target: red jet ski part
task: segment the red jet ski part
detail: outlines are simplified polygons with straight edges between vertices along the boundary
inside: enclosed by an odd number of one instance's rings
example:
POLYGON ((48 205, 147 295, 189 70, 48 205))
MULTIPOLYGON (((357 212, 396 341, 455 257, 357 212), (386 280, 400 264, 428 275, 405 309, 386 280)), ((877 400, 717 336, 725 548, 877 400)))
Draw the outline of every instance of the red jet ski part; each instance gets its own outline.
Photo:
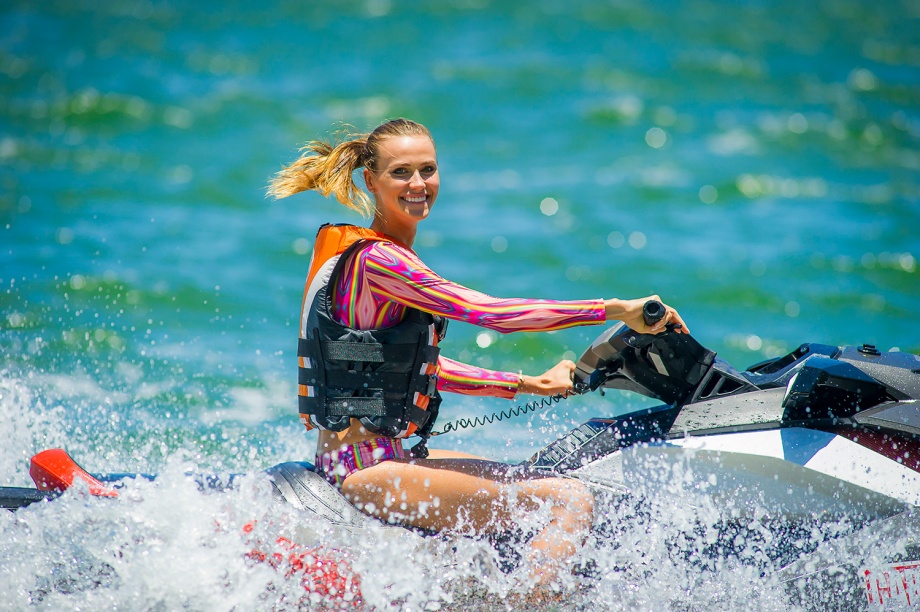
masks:
POLYGON ((33 456, 30 463, 30 475, 38 489, 44 491, 57 491, 62 492, 72 487, 77 480, 82 480, 88 485, 90 493, 95 496, 106 497, 118 497, 118 492, 107 486, 87 472, 74 461, 64 449, 47 449, 33 456))

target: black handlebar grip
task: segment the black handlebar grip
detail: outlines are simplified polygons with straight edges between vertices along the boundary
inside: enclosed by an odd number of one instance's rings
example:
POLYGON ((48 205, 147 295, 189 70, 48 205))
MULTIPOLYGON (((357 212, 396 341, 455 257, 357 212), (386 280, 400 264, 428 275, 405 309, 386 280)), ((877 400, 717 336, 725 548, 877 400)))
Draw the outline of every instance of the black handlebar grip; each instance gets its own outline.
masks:
POLYGON ((666 313, 666 309, 662 303, 656 300, 648 300, 643 307, 643 318, 646 325, 650 327, 662 319, 666 313))

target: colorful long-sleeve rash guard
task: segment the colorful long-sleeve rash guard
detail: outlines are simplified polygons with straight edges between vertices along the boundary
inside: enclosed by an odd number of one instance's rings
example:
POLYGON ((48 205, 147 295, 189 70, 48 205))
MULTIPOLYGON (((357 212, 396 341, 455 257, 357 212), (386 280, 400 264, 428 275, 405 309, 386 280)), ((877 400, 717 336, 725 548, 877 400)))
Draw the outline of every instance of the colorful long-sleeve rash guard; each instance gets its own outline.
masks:
MULTIPOLYGON (((560 301, 528 299, 499 299, 470 289, 442 278, 429 269, 412 250, 390 242, 375 241, 360 249, 345 264, 337 280, 333 295, 333 316, 340 323, 356 329, 388 328, 400 322, 407 306, 503 333, 518 331, 551 331, 581 325, 605 322, 604 300, 560 301)), ((518 374, 491 370, 461 363, 441 356, 438 363, 438 390, 458 393, 513 398, 518 390, 518 374)))

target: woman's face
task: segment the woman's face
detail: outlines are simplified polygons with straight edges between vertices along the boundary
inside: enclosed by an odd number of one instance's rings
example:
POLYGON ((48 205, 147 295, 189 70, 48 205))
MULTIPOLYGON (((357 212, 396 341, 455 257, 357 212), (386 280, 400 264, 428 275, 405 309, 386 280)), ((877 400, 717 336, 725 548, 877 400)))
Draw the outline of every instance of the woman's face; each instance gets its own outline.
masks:
POLYGON ((400 225, 417 223, 427 217, 437 197, 440 183, 434 143, 426 136, 399 136, 384 138, 379 145, 377 171, 365 169, 364 175, 368 190, 375 195, 377 213, 383 220, 400 225))

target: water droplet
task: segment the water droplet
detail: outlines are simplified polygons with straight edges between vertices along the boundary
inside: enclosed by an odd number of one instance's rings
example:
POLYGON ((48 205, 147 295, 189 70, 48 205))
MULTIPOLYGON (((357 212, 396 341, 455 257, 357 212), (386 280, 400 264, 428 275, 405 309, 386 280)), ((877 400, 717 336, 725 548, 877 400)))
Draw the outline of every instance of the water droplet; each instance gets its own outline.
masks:
POLYGON ((667 142, 668 136, 664 130, 658 127, 653 127, 646 132, 645 139, 648 145, 653 148, 661 148, 667 142))
POLYGON ((540 209, 543 214, 547 216, 552 216, 556 214, 559 209, 559 205, 557 200, 551 197, 547 197, 542 200, 540 204, 540 209))
POLYGON ((878 88, 879 82, 875 74, 871 71, 865 68, 857 68, 852 71, 848 78, 848 83, 852 89, 863 91, 870 91, 878 88))
POLYGON ((58 243, 62 245, 66 245, 71 243, 73 239, 73 231, 69 228, 65 227, 61 227, 56 231, 55 238, 58 243))
POLYGON ((745 343, 748 349, 753 351, 757 351, 761 349, 763 342, 761 338, 756 335, 752 334, 746 337, 745 343))
POLYGON ((707 204, 711 204, 715 202, 718 198, 718 190, 713 186, 707 184, 700 188, 699 193, 699 197, 702 202, 707 204))
POLYGON ((625 237, 620 231, 614 231, 609 233, 607 237, 607 242, 610 247, 617 249, 622 247, 625 243, 625 237))
POLYGON ((796 134, 802 134, 808 130, 808 120, 800 113, 794 113, 787 119, 787 126, 790 131, 796 134))
POLYGON ((630 233, 628 241, 631 247, 637 250, 641 250, 645 247, 647 243, 647 239, 644 233, 637 231, 630 233))
POLYGON ((301 237, 294 240, 292 244, 293 251, 299 255, 303 255, 307 254, 310 250, 311 244, 309 240, 301 237))

